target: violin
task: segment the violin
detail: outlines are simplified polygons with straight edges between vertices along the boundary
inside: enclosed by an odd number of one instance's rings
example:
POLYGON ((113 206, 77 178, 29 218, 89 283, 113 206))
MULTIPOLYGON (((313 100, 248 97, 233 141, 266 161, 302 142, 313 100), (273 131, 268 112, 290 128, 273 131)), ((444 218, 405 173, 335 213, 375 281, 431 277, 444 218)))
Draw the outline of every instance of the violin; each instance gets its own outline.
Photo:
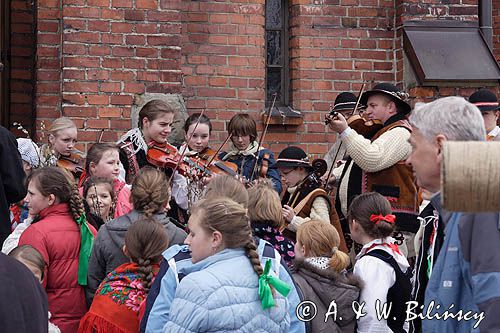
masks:
POLYGON ((379 120, 368 120, 359 115, 353 115, 347 119, 348 126, 353 129, 359 134, 368 139, 371 139, 379 130, 383 128, 383 122, 379 120))
POLYGON ((147 146, 149 146, 146 158, 149 163, 157 167, 164 168, 176 169, 181 175, 186 175, 188 168, 186 163, 182 163, 181 156, 178 151, 177 148, 167 142, 163 143, 158 143, 154 141, 147 146))
POLYGON ((301 197, 301 193, 309 193, 314 190, 322 186, 322 182, 321 178, 326 172, 328 168, 326 161, 322 159, 316 159, 312 161, 311 165, 313 169, 306 178, 299 183, 295 191, 292 196, 288 199, 287 206, 294 207, 297 202, 299 197, 301 197))
POLYGON ((67 156, 61 155, 60 156, 57 161, 57 166, 61 168, 65 169, 69 171, 78 177, 83 173, 84 169, 84 165, 85 161, 84 157, 80 154, 76 152, 74 152, 67 156))
POLYGON ((217 158, 214 151, 209 148, 202 153, 201 153, 196 156, 185 157, 184 162, 188 165, 190 169, 189 176, 200 179, 205 176, 211 176, 216 175, 227 174, 233 176, 237 176, 237 166, 235 163, 223 161, 217 158))

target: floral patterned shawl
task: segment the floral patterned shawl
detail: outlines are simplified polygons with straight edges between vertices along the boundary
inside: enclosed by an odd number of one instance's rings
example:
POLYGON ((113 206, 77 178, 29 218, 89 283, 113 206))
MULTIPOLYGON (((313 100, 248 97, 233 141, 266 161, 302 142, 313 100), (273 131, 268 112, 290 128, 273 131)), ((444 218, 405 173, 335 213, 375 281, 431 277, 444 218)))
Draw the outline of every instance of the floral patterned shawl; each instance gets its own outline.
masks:
MULTIPOLYGON (((107 275, 97 290, 91 308, 81 320, 78 332, 83 333, 104 332, 108 333, 139 332, 140 322, 139 312, 141 305, 146 299, 147 293, 142 284, 137 264, 133 263, 127 263, 122 265, 107 275)), ((153 271, 155 277, 159 269, 159 265, 153 265, 153 271)))

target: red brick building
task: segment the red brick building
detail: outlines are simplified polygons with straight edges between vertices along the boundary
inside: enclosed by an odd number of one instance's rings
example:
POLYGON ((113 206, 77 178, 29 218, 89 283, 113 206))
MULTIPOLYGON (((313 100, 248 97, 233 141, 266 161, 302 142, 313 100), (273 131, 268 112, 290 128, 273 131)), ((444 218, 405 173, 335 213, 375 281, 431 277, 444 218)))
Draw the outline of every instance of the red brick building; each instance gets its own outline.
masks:
POLYGON ((225 124, 236 112, 250 112, 262 123, 261 112, 269 106, 273 90, 279 92, 278 105, 288 114, 300 113, 300 117, 283 119, 270 127, 265 144, 277 151, 290 144, 300 144, 312 154, 323 154, 331 144, 332 138, 321 121, 340 91, 358 92, 362 83, 392 82, 409 91, 414 101, 452 95, 468 96, 479 87, 489 87, 500 96, 498 62, 500 58, 500 0, 295 0, 198 0, 2 0, 2 37, 0 45, 3 67, 0 83, 3 126, 19 121, 29 130, 41 134, 42 122, 47 127, 53 119, 63 115, 73 118, 80 128, 79 138, 83 143, 96 141, 104 128, 103 141, 114 141, 132 125, 132 117, 137 105, 151 94, 172 94, 183 99, 189 113, 205 109, 215 125, 214 140, 220 142, 225 136, 225 124), (438 53, 444 42, 458 39, 453 52, 472 52, 466 66, 458 66, 457 75, 465 68, 490 62, 489 76, 464 80, 460 77, 453 79, 425 64, 424 54, 446 64, 451 57, 438 53), (436 42, 421 44, 428 36, 438 36, 436 42), (483 46, 482 53, 475 55, 476 48, 466 48, 471 45, 483 46), (484 41, 479 34, 480 22, 485 36, 484 41), (448 33, 458 32, 464 34, 448 38, 448 33), (492 23, 488 31, 488 18, 492 23))

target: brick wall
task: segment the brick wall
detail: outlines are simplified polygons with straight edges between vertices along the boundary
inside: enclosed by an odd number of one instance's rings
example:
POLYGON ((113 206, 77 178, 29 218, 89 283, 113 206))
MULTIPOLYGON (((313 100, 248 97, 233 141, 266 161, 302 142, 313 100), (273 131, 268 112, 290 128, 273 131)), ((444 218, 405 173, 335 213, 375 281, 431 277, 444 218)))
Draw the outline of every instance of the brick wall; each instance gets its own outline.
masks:
POLYGON ((60 0, 41 0, 39 4, 39 24, 50 26, 61 18, 62 26, 55 25, 51 31, 39 31, 38 52, 48 56, 39 57, 38 67, 37 120, 45 122, 47 128, 51 119, 64 115, 73 118, 80 129, 79 140, 86 142, 95 142, 105 128, 101 141, 116 141, 119 135, 131 128, 131 111, 136 95, 146 93, 179 93, 181 89, 180 44, 180 8, 183 1, 133 0, 64 0, 61 8, 60 0))
MULTIPOLYGON (((34 114, 35 66, 36 36, 35 7, 33 2, 18 0, 12 0, 10 4, 10 80, 9 88, 10 90, 10 125, 15 122, 21 123, 30 134, 34 134, 34 114)), ((20 136, 25 136, 18 131, 16 134, 20 136)))
POLYGON ((497 61, 499 61, 500 63, 500 1, 493 1, 493 51, 496 57, 497 61))
POLYGON ((264 0, 242 0, 238 1, 187 1, 183 13, 182 56, 183 89, 182 93, 187 102, 187 107, 190 112, 199 112, 206 108, 206 113, 213 121, 214 133, 213 137, 214 141, 222 141, 226 138, 225 124, 237 112, 250 112, 257 119, 264 106, 265 63, 264 56, 264 0))

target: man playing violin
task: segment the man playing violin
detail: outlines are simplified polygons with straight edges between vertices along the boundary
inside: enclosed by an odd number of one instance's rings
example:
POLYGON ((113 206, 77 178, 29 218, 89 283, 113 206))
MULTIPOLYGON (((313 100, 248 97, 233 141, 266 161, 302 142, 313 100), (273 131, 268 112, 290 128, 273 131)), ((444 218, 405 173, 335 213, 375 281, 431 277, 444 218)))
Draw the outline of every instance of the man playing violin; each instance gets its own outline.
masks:
MULTIPOLYGON (((381 83, 362 95, 360 102, 368 106, 363 116, 371 120, 380 120, 384 125, 370 140, 364 137, 348 126, 345 116, 339 114, 331 120, 329 127, 338 134, 349 156, 341 174, 336 197, 336 208, 340 218, 346 239, 349 239, 349 229, 346 220, 348 207, 355 196, 361 193, 373 191, 380 193, 388 199, 396 216, 397 230, 407 234, 408 256, 413 256, 410 237, 418 230, 419 225, 417 221, 418 209, 418 200, 417 187, 414 182, 412 170, 403 163, 412 151, 409 142, 411 127, 406 119, 411 110, 410 106, 405 100, 405 93, 401 91, 391 84, 381 83)), ((339 173, 334 171, 333 174, 338 176, 339 173)))

